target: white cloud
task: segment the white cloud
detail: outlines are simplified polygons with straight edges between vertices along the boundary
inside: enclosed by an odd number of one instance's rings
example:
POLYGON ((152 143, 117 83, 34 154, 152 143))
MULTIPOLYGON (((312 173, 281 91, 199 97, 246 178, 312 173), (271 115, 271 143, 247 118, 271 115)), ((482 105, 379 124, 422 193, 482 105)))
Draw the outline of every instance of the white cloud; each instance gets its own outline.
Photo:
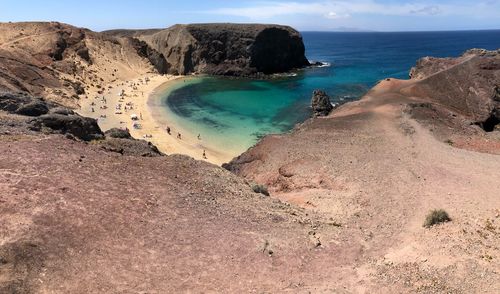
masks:
POLYGON ((440 4, 438 0, 420 1, 415 0, 415 3, 382 3, 378 1, 370 0, 324 0, 320 1, 307 3, 293 2, 278 2, 274 1, 258 2, 251 6, 222 8, 211 10, 205 13, 224 15, 236 16, 254 20, 264 20, 279 16, 296 15, 308 15, 321 17, 329 19, 347 18, 356 14, 385 15, 390 16, 433 15, 471 15, 479 16, 485 13, 491 13, 491 7, 489 9, 484 7, 493 6, 493 10, 498 7, 498 1, 492 1, 480 4, 468 2, 458 1, 452 5, 450 4, 440 4), (478 9, 480 5, 484 9, 478 9))
POLYGON ((331 11, 324 15, 325 18, 332 19, 349 18, 350 16, 351 15, 347 13, 341 14, 335 12, 335 11, 331 11))
POLYGON ((428 15, 435 15, 440 14, 443 12, 438 6, 432 5, 434 6, 428 6, 418 9, 409 11, 413 14, 428 15))

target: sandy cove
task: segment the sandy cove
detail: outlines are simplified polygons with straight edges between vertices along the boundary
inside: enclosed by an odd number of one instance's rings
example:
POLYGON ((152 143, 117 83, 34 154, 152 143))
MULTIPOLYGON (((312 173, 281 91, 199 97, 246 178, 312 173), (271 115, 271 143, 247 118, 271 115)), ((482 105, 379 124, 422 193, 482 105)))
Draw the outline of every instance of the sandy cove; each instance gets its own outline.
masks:
POLYGON ((204 160, 219 165, 230 161, 234 155, 215 150, 209 146, 204 145, 203 140, 197 138, 198 134, 189 133, 173 120, 162 113, 160 99, 156 94, 166 90, 180 80, 190 78, 185 76, 162 75, 156 74, 147 74, 137 78, 124 81, 119 81, 106 85, 100 89, 94 88, 88 92, 87 98, 81 99, 79 114, 97 119, 100 127, 104 131, 114 128, 128 128, 133 138, 146 140, 157 146, 159 150, 167 154, 185 154, 199 160, 204 160), (138 121, 130 119, 133 114, 137 115, 138 121), (137 129, 133 127, 134 122, 138 123, 141 127, 137 129), (166 132, 167 125, 172 130, 170 135, 166 132), (178 133, 182 134, 180 139, 176 138, 178 133), (123 98, 118 94, 124 91, 123 98), (121 109, 115 109, 121 103, 121 109), (207 157, 203 158, 204 149, 207 157), (133 109, 126 109, 125 106, 130 107, 133 109))

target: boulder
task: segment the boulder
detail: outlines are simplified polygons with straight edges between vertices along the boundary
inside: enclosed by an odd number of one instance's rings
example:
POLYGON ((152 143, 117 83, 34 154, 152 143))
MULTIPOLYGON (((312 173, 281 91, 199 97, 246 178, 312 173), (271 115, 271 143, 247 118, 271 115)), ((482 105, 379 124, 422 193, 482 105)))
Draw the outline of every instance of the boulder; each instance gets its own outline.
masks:
POLYGON ((49 112, 49 109, 46 102, 36 99, 34 99, 34 100, 26 104, 21 105, 15 112, 16 113, 20 115, 31 116, 39 116, 45 114, 49 112))
POLYGON ((494 93, 493 100, 497 102, 500 102, 500 86, 496 85, 494 88, 494 93))
POLYGON ((316 117, 321 116, 327 116, 333 109, 333 107, 330 101, 330 97, 323 91, 319 90, 315 90, 312 97, 311 104, 314 116, 316 117))
POLYGON ((55 114, 68 115, 74 115, 75 113, 74 111, 68 108, 64 107, 56 107, 49 110, 49 113, 55 114))
POLYGON ((31 98, 27 96, 23 95, 19 95, 10 93, 0 93, 0 110, 2 110, 11 113, 15 113, 20 106, 24 104, 29 103, 31 102, 31 98))
POLYGON ((46 129, 63 134, 70 134, 82 140, 87 141, 98 139, 102 139, 104 136, 95 119, 81 116, 76 114, 72 115, 67 115, 55 113, 48 114, 45 114, 31 120, 30 123, 32 129, 38 131, 46 129))
POLYGON ((130 130, 118 128, 113 128, 108 130, 104 133, 106 137, 115 138, 131 139, 132 137, 129 131, 130 130))
POLYGON ((119 153, 123 155, 133 156, 152 157, 163 156, 163 154, 158 150, 156 146, 151 143, 144 140, 139 140, 131 138, 122 138, 106 137, 106 139, 99 141, 99 145, 105 150, 107 151, 119 153))

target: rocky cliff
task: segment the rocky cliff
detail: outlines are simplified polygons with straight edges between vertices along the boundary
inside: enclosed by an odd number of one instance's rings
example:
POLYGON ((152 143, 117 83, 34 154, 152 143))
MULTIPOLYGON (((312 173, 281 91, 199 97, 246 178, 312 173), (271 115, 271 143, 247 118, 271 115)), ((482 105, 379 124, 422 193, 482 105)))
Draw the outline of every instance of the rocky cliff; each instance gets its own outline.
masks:
POLYGON ((260 74, 270 74, 284 72, 309 65, 305 55, 305 48, 300 34, 295 30, 287 26, 250 24, 194 24, 190 25, 176 25, 164 30, 125 31, 121 30, 105 32, 109 35, 137 38, 146 42, 153 48, 164 55, 169 65, 169 73, 176 74, 203 73, 217 75, 242 76, 250 76, 260 74))

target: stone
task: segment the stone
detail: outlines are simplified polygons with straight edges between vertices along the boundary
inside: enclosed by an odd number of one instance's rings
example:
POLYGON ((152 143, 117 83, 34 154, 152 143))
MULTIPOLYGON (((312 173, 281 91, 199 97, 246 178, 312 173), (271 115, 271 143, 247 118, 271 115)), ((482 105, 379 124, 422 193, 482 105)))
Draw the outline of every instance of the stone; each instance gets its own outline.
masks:
POLYGON ((132 137, 129 131, 125 129, 117 128, 113 128, 108 130, 104 133, 106 137, 115 138, 131 139, 132 137))
POLYGON ((315 90, 312 97, 311 104, 313 112, 313 115, 317 117, 320 116, 327 116, 333 109, 333 107, 330 101, 330 97, 323 91, 319 90, 315 90))
POLYGON ((64 107, 56 107, 49 110, 49 113, 65 115, 74 115, 75 113, 74 111, 68 108, 64 107))
POLYGON ((39 116, 48 113, 49 109, 46 103, 42 101, 38 100, 35 100, 31 102, 26 104, 21 105, 16 111, 17 114, 28 116, 39 116))
POLYGON ((103 138, 104 136, 95 119, 81 116, 76 114, 74 115, 66 115, 54 113, 42 115, 30 121, 31 128, 34 130, 39 131, 43 128, 47 128, 55 132, 63 134, 69 133, 78 138, 85 141, 89 141, 103 138))

